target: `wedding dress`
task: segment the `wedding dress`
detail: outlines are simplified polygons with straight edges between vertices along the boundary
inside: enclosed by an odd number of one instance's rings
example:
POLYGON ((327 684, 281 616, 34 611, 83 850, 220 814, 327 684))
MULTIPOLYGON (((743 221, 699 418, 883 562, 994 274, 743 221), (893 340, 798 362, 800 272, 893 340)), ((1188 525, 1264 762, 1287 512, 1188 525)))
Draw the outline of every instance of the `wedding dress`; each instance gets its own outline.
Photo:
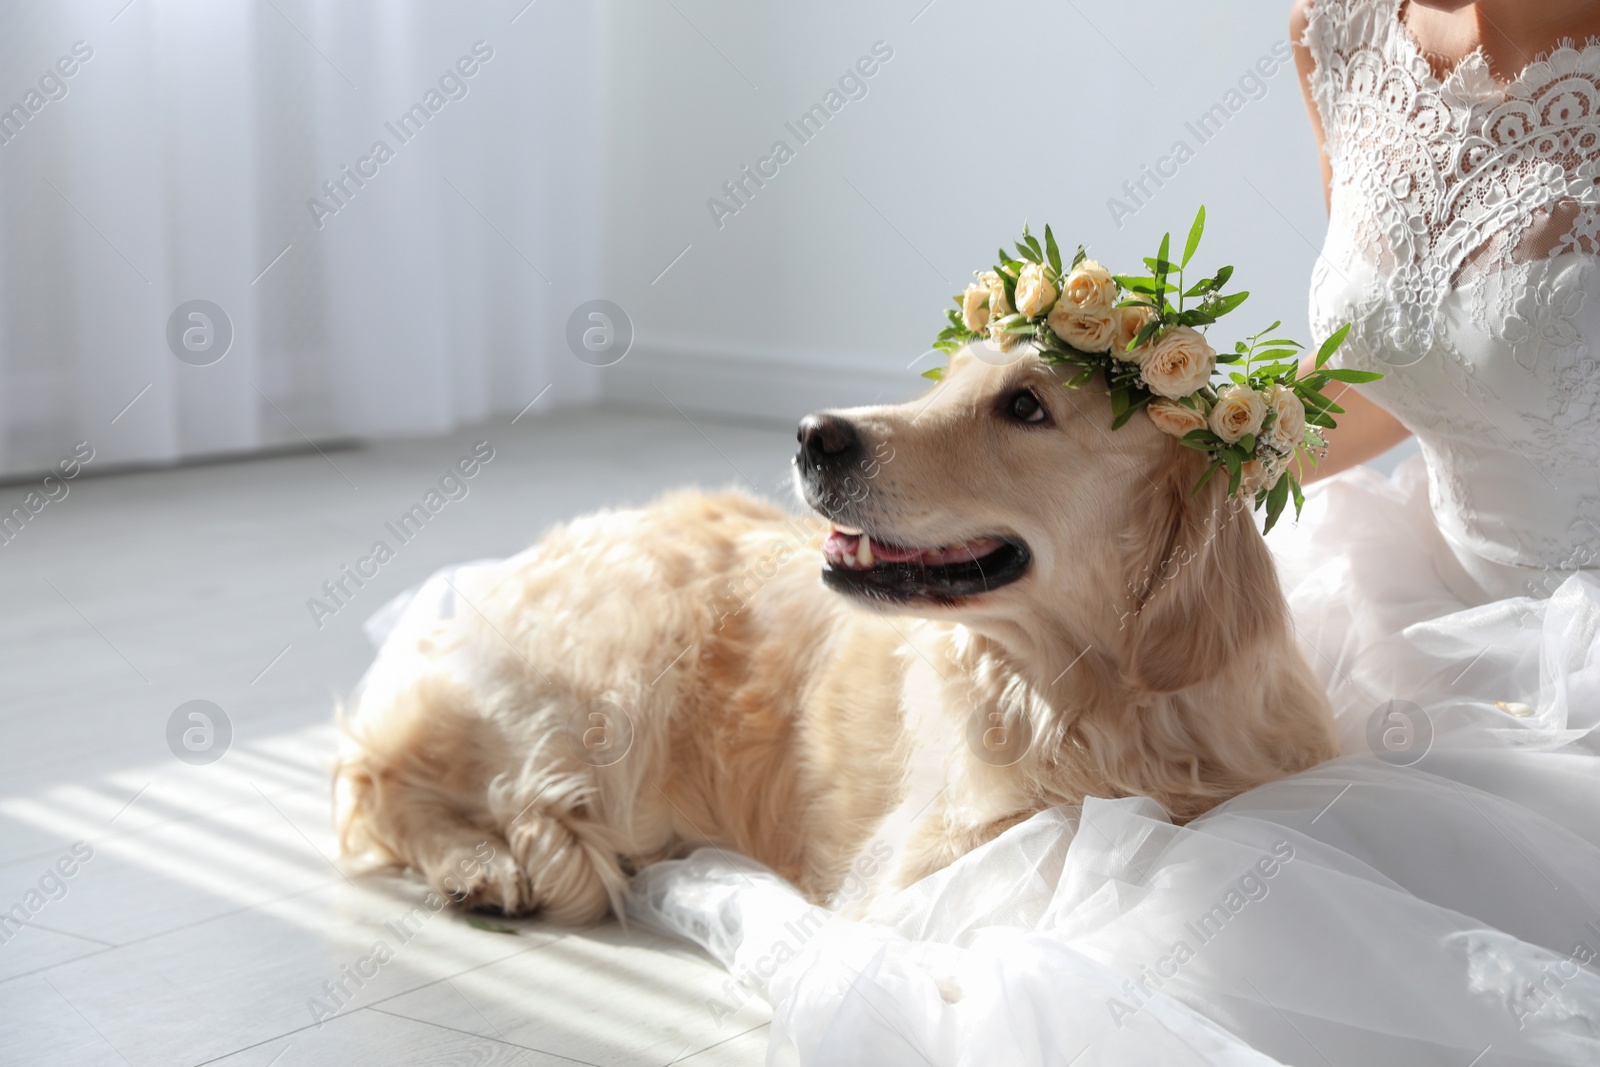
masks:
POLYGON ((772 1061, 823 1064, 1187 1064, 1600 1064, 1600 620, 1600 351, 1600 44, 1561 48, 1500 85, 1476 55, 1441 80, 1402 26, 1400 0, 1316 0, 1307 37, 1334 176, 1330 231, 1313 279, 1312 320, 1318 338, 1353 322, 1340 364, 1386 374, 1369 392, 1415 432, 1423 453, 1386 479, 1360 468, 1312 487, 1302 519, 1269 535, 1308 659, 1330 692, 1344 757, 1245 794, 1179 829, 1148 799, 1096 800, 1043 813, 874 909, 865 922, 820 915, 769 872, 714 848, 637 875, 632 915, 700 942, 731 970, 727 987, 705 1007, 719 1020, 755 994, 773 1003, 772 1061))

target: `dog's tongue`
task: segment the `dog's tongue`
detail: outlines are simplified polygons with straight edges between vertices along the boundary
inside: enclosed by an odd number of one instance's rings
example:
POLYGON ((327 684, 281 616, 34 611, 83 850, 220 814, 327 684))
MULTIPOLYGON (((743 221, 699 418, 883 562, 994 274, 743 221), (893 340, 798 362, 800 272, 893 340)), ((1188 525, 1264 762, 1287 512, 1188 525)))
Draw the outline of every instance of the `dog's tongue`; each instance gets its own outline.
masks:
POLYGON ((975 560, 995 551, 1003 543, 996 539, 982 538, 956 545, 936 548, 908 548, 871 540, 867 534, 847 533, 836 528, 831 530, 823 545, 824 556, 833 564, 859 569, 870 567, 875 563, 913 563, 925 566, 938 566, 975 560))

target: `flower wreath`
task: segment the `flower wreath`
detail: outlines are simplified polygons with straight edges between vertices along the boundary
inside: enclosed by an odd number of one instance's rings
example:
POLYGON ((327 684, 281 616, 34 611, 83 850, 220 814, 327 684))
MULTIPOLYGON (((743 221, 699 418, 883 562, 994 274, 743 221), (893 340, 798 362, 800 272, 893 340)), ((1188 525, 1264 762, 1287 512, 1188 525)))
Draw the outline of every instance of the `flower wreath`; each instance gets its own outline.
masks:
MULTIPOLYGON (((1079 248, 1066 269, 1050 227, 1045 228, 1043 245, 1024 228, 1017 261, 1000 248, 998 264, 960 294, 934 347, 948 353, 974 341, 987 341, 1004 351, 1029 342, 1046 363, 1078 369, 1064 384, 1076 389, 1102 374, 1110 396, 1115 430, 1142 409, 1158 428, 1212 459, 1194 491, 1198 492, 1220 468, 1227 471, 1230 495, 1253 496, 1255 508, 1266 507, 1266 529, 1271 530, 1292 495, 1298 516, 1303 503, 1300 474, 1306 458, 1314 465, 1328 449, 1322 430, 1337 426, 1332 416, 1344 410, 1321 392, 1330 382, 1361 383, 1379 379, 1379 373, 1325 367, 1350 330, 1348 323, 1320 345, 1311 375, 1298 377, 1302 344, 1273 335, 1281 321, 1237 343, 1231 353, 1217 354, 1201 331, 1243 303, 1249 292, 1223 293, 1234 269, 1228 265, 1186 287, 1183 274, 1201 240, 1206 216, 1202 205, 1188 235, 1180 261, 1169 261, 1170 233, 1163 236, 1157 256, 1144 259, 1149 276, 1113 275, 1079 248), (1218 364, 1233 366, 1225 382, 1212 383, 1218 364)), ((938 381, 945 368, 934 368, 923 375, 938 381)))

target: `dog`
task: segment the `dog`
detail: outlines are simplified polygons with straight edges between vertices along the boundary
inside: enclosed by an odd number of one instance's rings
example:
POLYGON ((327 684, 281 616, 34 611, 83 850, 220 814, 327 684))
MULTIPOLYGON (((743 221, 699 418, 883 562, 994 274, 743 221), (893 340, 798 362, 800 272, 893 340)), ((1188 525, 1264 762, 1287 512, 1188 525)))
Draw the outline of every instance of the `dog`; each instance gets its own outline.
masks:
POLYGON ((644 509, 604 512, 568 523, 459 590, 451 616, 384 650, 353 703, 335 773, 336 824, 344 853, 407 866, 465 906, 581 924, 620 910, 629 874, 702 842, 745 853, 784 876, 815 902, 830 901, 873 841, 874 896, 917 882, 1038 811, 1089 797, 1150 796, 1182 822, 1241 792, 1337 755, 1328 705, 1295 640, 1271 558, 1249 510, 1218 477, 1194 491, 1208 460, 1138 416, 1116 430, 1102 387, 1065 388, 1065 374, 1029 352, 1003 362, 962 349, 927 395, 909 404, 821 412, 801 422, 794 479, 813 515, 802 520, 742 494, 675 493, 644 509))

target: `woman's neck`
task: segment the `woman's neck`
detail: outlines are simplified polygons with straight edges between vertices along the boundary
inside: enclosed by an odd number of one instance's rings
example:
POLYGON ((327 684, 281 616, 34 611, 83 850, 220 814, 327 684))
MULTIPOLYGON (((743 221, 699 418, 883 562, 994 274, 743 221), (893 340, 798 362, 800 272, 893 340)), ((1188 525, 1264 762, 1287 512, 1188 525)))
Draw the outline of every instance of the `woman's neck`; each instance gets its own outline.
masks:
POLYGON ((1538 57, 1555 49, 1562 40, 1570 38, 1580 42, 1592 36, 1600 36, 1600 3, 1595 0, 1541 0, 1537 4, 1522 0, 1483 0, 1464 4, 1442 0, 1410 0, 1404 11, 1405 25, 1423 52, 1450 67, 1481 47, 1495 77, 1509 80, 1538 57))

